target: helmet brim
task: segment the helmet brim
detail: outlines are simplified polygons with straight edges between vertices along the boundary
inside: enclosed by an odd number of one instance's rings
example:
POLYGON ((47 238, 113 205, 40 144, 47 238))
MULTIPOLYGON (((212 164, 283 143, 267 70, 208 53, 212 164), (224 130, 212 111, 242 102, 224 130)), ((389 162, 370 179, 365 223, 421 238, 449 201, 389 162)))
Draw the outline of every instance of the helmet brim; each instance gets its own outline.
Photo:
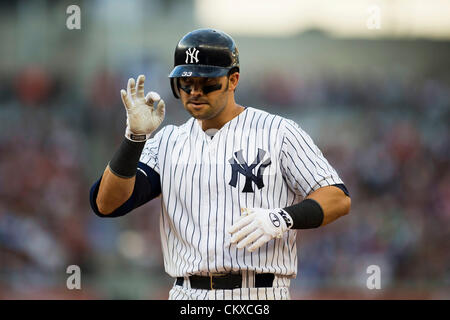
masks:
POLYGON ((225 76, 231 68, 221 67, 217 66, 203 65, 177 65, 172 71, 169 75, 169 78, 190 77, 200 77, 211 78, 225 76))

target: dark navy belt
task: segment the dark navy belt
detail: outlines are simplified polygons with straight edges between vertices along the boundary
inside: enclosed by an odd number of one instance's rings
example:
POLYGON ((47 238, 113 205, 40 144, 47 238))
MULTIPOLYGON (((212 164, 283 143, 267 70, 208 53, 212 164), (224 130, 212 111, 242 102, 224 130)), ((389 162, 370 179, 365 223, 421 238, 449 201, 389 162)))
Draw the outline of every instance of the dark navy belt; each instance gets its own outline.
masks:
MULTIPOLYGON (((210 290, 219 289, 228 290, 242 287, 242 274, 212 274, 209 276, 200 276, 194 275, 189 277, 190 285, 191 289, 203 289, 210 290)), ((270 273, 266 273, 262 274, 255 274, 255 288, 263 287, 272 287, 275 275, 270 273)), ((176 285, 181 286, 183 285, 184 279, 183 277, 177 277, 176 285)))

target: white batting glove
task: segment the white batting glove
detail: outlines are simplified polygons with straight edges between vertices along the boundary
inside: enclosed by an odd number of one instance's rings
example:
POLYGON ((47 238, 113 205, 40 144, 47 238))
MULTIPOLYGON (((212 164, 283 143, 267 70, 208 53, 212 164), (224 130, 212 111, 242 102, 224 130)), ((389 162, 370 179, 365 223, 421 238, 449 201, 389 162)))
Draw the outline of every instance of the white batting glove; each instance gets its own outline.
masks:
POLYGON ((249 245, 248 251, 252 252, 274 238, 281 238, 284 232, 291 228, 293 224, 292 219, 288 213, 282 209, 243 208, 242 210, 243 214, 238 221, 237 221, 230 227, 229 231, 232 235, 231 244, 237 244, 237 248, 241 249, 249 245))
POLYGON ((125 134, 126 138, 132 141, 137 142, 145 141, 150 138, 152 132, 156 130, 163 121, 165 114, 165 103, 156 92, 150 92, 144 97, 144 85, 145 77, 144 75, 140 75, 137 80, 137 85, 133 78, 129 78, 127 86, 127 91, 121 89, 121 97, 127 113, 127 126, 125 134), (158 103, 155 109, 154 107, 154 103, 158 103))

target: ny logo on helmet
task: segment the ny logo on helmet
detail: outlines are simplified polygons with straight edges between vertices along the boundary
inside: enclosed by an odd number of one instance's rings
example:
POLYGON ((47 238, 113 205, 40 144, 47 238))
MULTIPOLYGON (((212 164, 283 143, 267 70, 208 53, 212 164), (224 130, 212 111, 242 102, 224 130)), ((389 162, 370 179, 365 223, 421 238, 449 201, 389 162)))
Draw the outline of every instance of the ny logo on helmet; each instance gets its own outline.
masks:
POLYGON ((195 63, 197 63, 199 62, 198 57, 199 50, 198 50, 195 48, 190 48, 186 50, 186 58, 185 63, 193 63, 194 58, 195 59, 195 63), (190 62, 188 62, 189 58, 190 56, 190 62))

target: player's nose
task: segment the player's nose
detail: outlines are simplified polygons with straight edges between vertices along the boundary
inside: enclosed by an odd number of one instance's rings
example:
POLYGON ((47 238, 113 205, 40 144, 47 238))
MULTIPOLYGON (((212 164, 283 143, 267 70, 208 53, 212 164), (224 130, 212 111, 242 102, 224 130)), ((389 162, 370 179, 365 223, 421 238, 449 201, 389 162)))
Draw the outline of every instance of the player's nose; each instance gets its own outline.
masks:
POLYGON ((202 86, 197 85, 193 85, 191 88, 191 90, 190 95, 193 96, 201 96, 203 93, 202 86))

